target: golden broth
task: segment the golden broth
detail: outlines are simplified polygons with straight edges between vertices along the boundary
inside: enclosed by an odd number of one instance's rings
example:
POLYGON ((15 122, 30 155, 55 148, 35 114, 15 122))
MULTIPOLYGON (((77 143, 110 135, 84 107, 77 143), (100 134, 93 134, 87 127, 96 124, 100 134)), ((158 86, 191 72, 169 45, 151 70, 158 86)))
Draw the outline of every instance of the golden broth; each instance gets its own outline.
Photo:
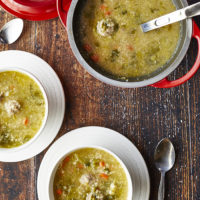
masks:
POLYGON ((176 10, 174 5, 171 0, 127 0, 123 1, 119 0, 112 1, 108 0, 86 0, 80 16, 80 33, 82 46, 85 51, 83 55, 87 58, 90 57, 90 59, 107 72, 118 77, 125 78, 138 77, 145 76, 154 72, 167 63, 173 55, 176 50, 180 35, 180 23, 173 24, 147 33, 143 33, 140 26, 143 23, 176 10))
POLYGON ((102 200, 127 200, 128 190, 128 183, 126 175, 123 169, 118 161, 111 155, 105 151, 93 148, 84 148, 76 151, 67 156, 59 166, 56 173, 54 181, 54 194, 55 200, 93 200, 97 199, 102 200))
POLYGON ((10 148, 19 146, 25 143, 35 136, 41 127, 44 119, 45 113, 45 100, 43 94, 38 85, 33 79, 26 75, 22 73, 14 71, 8 71, 4 72, 0 72, 0 147, 5 148, 10 148))

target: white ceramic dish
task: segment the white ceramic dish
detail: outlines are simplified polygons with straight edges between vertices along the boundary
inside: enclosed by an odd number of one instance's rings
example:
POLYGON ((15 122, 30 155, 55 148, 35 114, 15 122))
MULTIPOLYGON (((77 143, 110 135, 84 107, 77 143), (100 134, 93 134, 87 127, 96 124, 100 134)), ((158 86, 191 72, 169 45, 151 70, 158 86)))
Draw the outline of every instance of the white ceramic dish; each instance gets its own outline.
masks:
POLYGON ((65 108, 65 101, 64 92, 60 81, 58 77, 51 67, 42 59, 30 53, 21 51, 16 51, 10 50, 12 51, 6 51, 0 52, 0 70, 5 69, 16 70, 16 68, 21 71, 25 71, 30 75, 32 75, 32 77, 36 77, 46 94, 46 98, 48 99, 48 114, 45 125, 39 135, 30 143, 22 148, 14 148, 9 151, 0 151, 0 161, 5 162, 16 162, 25 160, 35 156, 41 152, 53 141, 57 134, 62 124, 64 116, 65 108))
POLYGON ((54 164, 58 162, 65 152, 70 151, 81 146, 99 146, 109 150, 115 154, 120 158, 127 168, 131 176, 133 187, 133 196, 132 200, 148 200, 150 192, 150 183, 148 171, 144 160, 140 153, 137 149, 127 138, 113 130, 101 127, 84 127, 72 131, 66 134, 56 141, 47 152, 42 161, 38 174, 37 186, 38 196, 39 200, 49 200, 49 180, 55 165, 54 164))
POLYGON ((34 137, 29 140, 29 141, 22 145, 18 147, 12 148, 0 148, 0 152, 5 153, 3 152, 8 152, 17 151, 25 148, 33 142, 40 134, 44 128, 45 125, 47 120, 48 114, 48 101, 46 93, 43 87, 38 79, 30 73, 24 70, 23 70, 16 68, 5 68, 1 69, 0 67, 0 73, 3 72, 10 71, 14 71, 19 72, 28 76, 36 82, 40 89, 42 93, 45 100, 45 114, 42 125, 41 126, 39 130, 35 135, 34 137))
POLYGON ((132 182, 130 174, 127 168, 120 158, 115 154, 109 150, 105 148, 98 146, 82 146, 82 145, 73 149, 66 149, 66 151, 63 151, 63 155, 60 155, 60 156, 57 161, 58 162, 53 163, 52 166, 53 168, 50 169, 54 169, 50 172, 50 176, 48 177, 49 189, 49 199, 51 200, 55 200, 53 192, 53 184, 55 176, 55 174, 59 165, 63 160, 66 156, 80 149, 89 148, 93 148, 102 150, 110 154, 111 155, 119 162, 123 169, 126 175, 128 183, 128 193, 127 200, 132 200, 132 196, 133 192, 132 182))

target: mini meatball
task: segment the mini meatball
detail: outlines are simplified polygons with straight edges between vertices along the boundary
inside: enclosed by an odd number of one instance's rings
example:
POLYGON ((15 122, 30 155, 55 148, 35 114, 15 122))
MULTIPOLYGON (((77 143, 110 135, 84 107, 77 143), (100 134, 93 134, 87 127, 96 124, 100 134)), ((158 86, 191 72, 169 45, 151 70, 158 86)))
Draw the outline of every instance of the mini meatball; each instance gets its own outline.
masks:
POLYGON ((5 103, 5 108, 9 116, 10 116, 16 113, 20 110, 21 107, 18 101, 14 100, 10 100, 5 103))
POLYGON ((106 37, 104 36, 109 36, 113 35, 116 29, 116 24, 112 19, 108 18, 107 19, 103 19, 97 23, 97 30, 98 34, 101 34, 99 35, 106 37))
POLYGON ((83 185, 85 185, 91 183, 93 179, 93 176, 89 174, 85 174, 81 176, 79 180, 79 182, 83 185))

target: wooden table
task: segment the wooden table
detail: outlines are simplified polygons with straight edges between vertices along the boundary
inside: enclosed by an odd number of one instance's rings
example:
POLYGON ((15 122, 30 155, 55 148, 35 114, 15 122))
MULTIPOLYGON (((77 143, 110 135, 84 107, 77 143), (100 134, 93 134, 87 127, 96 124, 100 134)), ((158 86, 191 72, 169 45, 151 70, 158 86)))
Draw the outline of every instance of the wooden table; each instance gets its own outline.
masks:
MULTIPOLYGON (((25 21, 25 29, 21 38, 14 44, 9 46, 0 45, 0 50, 16 49, 30 52, 36 54, 48 62, 53 68, 59 76, 65 90, 67 105, 65 117, 63 125, 57 137, 58 138, 67 132, 76 128, 93 125, 108 127, 117 131, 129 138, 137 147, 143 155, 148 166, 151 179, 151 200, 157 199, 157 192, 160 176, 153 163, 153 155, 154 149, 158 141, 164 137, 169 137, 175 145, 177 156, 176 164, 172 171, 167 174, 166 181, 166 199, 171 200, 200 200, 200 126, 200 93, 199 89, 200 83, 200 71, 188 82, 176 88, 168 89, 156 89, 151 87, 147 87, 136 89, 123 89, 110 86, 103 83, 90 76, 78 63, 70 50, 66 32, 58 19, 48 21, 38 22, 25 21)), ((29 160, 18 163, 0 163, 0 200, 37 200, 36 184, 38 169, 46 150, 43 153, 29 160)), ((190 50, 178 69, 171 76, 172 79, 180 77, 188 71, 192 65, 196 55, 197 43, 193 41, 191 45, 190 50)), ((13 17, 2 9, 0 11, 0 27, 13 17)), ((197 0, 189 0, 190 4, 197 2, 197 0)), ((200 26, 199 18, 194 19, 200 26)))

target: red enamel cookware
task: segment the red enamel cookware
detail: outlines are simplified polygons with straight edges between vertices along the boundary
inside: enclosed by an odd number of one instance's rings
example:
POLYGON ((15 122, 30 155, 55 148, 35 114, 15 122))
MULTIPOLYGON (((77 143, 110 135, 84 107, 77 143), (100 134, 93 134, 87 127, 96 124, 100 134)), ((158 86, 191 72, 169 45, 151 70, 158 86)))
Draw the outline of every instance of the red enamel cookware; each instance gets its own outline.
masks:
MULTIPOLYGON (((143 80, 124 82, 110 77, 100 72, 95 70, 93 67, 88 64, 82 56, 77 45, 78 43, 76 40, 74 27, 77 21, 77 17, 76 12, 81 12, 77 9, 81 9, 79 5, 80 0, 57 0, 57 8, 59 16, 63 24, 67 30, 69 42, 72 50, 75 56, 80 63, 91 75, 104 82, 108 84, 120 87, 129 88, 134 88, 138 87, 151 86, 161 88, 169 88, 181 85, 190 79, 197 71, 200 65, 200 31, 198 27, 192 19, 188 19, 182 22, 181 38, 179 43, 177 52, 175 54, 174 58, 164 67, 158 73, 148 77, 143 80), (173 72, 179 65, 183 59, 186 54, 190 44, 192 38, 196 38, 198 45, 198 50, 197 57, 195 63, 189 72, 185 75, 177 80, 171 81, 167 78, 169 74, 173 72)), ((176 0, 174 2, 179 10, 180 9, 189 5, 186 0, 176 0)))
POLYGON ((16 16, 17 17, 28 20, 38 21, 41 20, 45 20, 57 17, 58 16, 56 6, 56 0, 0 0, 0 5, 8 12, 16 16))

